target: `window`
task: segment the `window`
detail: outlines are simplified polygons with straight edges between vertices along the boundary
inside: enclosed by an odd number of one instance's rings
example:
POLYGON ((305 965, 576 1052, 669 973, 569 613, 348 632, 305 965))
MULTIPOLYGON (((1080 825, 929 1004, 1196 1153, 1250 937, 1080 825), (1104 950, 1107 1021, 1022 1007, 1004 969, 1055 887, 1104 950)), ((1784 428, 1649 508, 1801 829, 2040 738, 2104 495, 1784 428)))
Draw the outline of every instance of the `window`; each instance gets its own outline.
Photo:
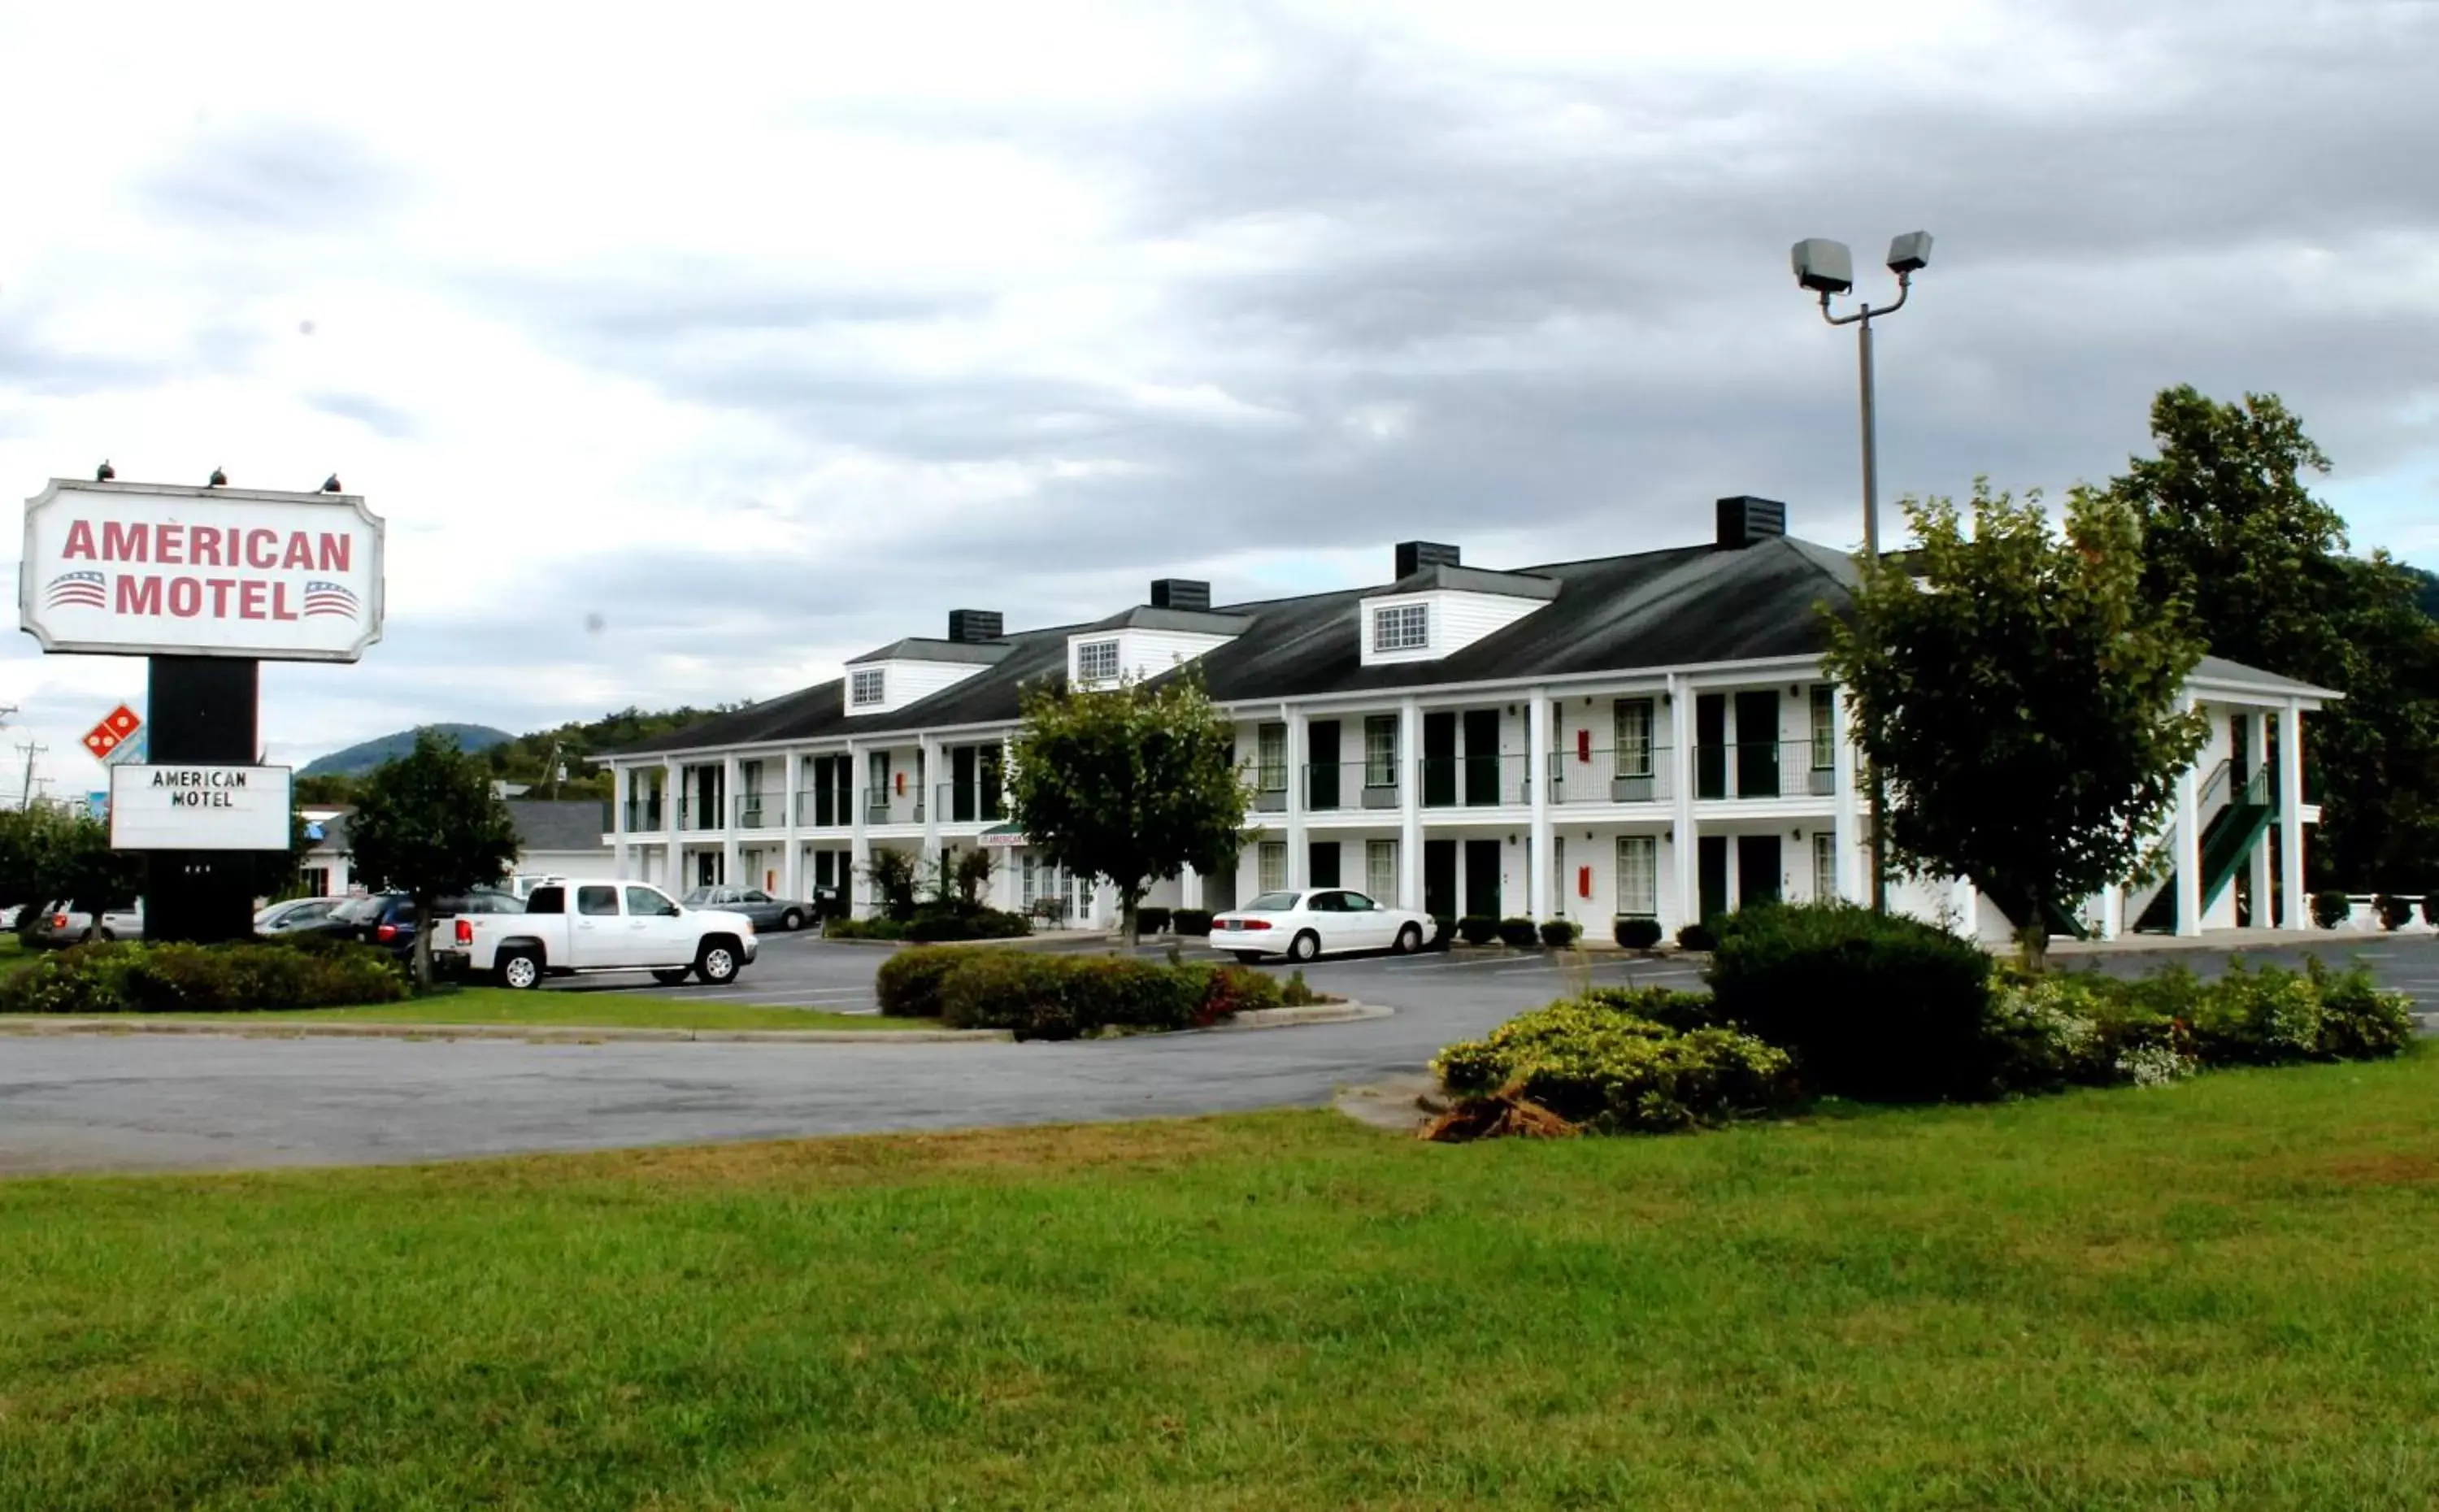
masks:
POLYGON ((1618 777, 1648 777, 1653 774, 1654 735, 1654 706, 1652 699, 1618 700, 1614 706, 1613 746, 1615 766, 1614 775, 1618 777))
POLYGON ((1119 644, 1115 639, 1081 642, 1077 648, 1077 676, 1079 681, 1090 683, 1116 680, 1120 675, 1119 644))
POLYGON ((1287 883, 1287 845, 1280 841, 1265 841, 1259 843, 1257 849, 1256 886, 1257 893, 1268 894, 1283 890, 1287 883))
POLYGON ((617 916, 617 889, 608 886, 582 886, 578 891, 578 914, 587 916, 617 916))
POLYGON ((1258 726, 1256 758, 1256 789, 1266 792, 1283 792, 1287 787, 1287 726, 1283 723, 1266 723, 1258 726))
POLYGON ((1811 769, 1817 772, 1833 770, 1835 752, 1835 719, 1832 688, 1827 685, 1814 685, 1810 694, 1811 769))
POLYGON ((1303 895, 1291 891, 1275 890, 1264 892, 1240 907, 1237 912, 1287 912, 1294 910, 1303 895))
POLYGON ((680 907, 655 889, 643 886, 629 886, 626 890, 626 901, 629 917, 672 916, 681 913, 680 907))
POLYGON ((1813 860, 1813 897, 1815 902, 1827 902, 1837 898, 1839 893, 1837 875, 1837 849, 1835 833, 1827 831, 1815 831, 1812 841, 1813 860))
POLYGON ((1398 897, 1398 843, 1394 840, 1373 840, 1366 843, 1366 862, 1365 878, 1368 890, 1376 898, 1395 901, 1398 897))
POLYGON ((850 705, 858 707, 881 705, 884 701, 885 674, 884 668, 873 667, 854 670, 851 675, 850 691, 850 705))
POLYGON ((1373 649, 1375 652, 1425 649, 1429 646, 1428 604, 1408 604, 1379 608, 1374 611, 1373 627, 1373 649))
POLYGON ((1373 716, 1366 719, 1364 726, 1364 785, 1369 788, 1395 788, 1398 783, 1398 718, 1395 716, 1373 716))
POLYGON ((1617 841, 1616 913, 1622 916, 1657 917, 1656 886, 1656 837, 1649 835, 1621 835, 1617 841))
POLYGON ((886 815, 889 807, 890 759, 886 751, 874 751, 867 754, 866 801, 868 809, 876 816, 886 815))
POLYGON ((563 886, 544 886, 536 889, 527 899, 525 913, 532 915, 563 915, 565 911, 565 896, 563 886))

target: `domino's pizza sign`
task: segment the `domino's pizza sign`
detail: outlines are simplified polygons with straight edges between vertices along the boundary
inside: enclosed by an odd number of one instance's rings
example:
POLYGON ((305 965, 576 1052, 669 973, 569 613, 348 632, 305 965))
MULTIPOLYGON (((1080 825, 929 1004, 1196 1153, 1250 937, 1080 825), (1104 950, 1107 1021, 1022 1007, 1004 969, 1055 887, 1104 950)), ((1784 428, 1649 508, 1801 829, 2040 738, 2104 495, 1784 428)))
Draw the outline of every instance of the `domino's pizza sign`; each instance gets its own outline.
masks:
POLYGON ((357 495, 56 480, 27 504, 20 590, 21 625, 49 651, 136 655, 212 655, 258 659, 354 662, 381 636, 383 608, 383 524, 357 495))

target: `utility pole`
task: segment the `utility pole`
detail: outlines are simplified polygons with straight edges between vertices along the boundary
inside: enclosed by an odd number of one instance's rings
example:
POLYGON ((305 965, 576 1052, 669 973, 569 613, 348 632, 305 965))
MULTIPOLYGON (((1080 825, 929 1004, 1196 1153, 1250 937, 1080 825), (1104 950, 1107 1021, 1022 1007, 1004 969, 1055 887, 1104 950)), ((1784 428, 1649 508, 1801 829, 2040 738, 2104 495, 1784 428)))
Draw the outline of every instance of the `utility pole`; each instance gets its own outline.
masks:
POLYGON ((21 791, 21 810, 29 809, 34 782, 33 770, 36 756, 48 751, 46 746, 30 742, 19 743, 15 748, 25 755, 24 779, 21 791))

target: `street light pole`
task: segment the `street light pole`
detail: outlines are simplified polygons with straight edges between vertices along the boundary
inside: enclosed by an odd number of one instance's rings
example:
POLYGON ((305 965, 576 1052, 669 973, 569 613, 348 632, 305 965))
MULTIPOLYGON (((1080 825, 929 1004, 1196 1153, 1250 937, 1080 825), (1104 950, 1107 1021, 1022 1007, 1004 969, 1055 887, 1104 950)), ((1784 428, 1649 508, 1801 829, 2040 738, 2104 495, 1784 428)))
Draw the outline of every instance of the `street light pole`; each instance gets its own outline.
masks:
MULTIPOLYGON (((1792 250, 1793 268, 1800 285, 1818 294, 1823 319, 1831 327, 1857 326, 1863 520, 1863 555, 1877 564, 1880 556, 1878 541, 1875 372, 1872 321, 1900 311, 1910 294, 1912 274, 1927 265, 1932 238, 1920 231, 1897 237, 1891 245, 1886 264, 1898 277, 1898 298, 1877 310, 1867 301, 1845 316, 1832 313, 1831 297, 1852 291, 1851 252, 1842 243, 1819 238, 1797 242, 1792 250)), ((1881 914, 1887 910, 1887 873, 1882 821, 1884 791, 1877 765, 1869 767, 1871 907, 1881 914)))

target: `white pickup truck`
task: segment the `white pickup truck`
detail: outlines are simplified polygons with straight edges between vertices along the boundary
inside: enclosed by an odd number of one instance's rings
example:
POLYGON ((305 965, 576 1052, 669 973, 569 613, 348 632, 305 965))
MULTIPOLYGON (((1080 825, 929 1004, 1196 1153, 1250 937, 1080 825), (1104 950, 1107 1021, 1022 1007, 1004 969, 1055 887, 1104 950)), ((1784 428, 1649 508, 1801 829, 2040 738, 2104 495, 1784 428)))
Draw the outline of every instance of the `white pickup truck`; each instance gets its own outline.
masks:
POLYGON ((649 971, 663 984, 676 984, 691 973, 709 985, 726 985, 756 956, 758 942, 751 919, 727 911, 686 909, 653 886, 631 881, 566 881, 535 887, 522 914, 461 914, 454 918, 454 938, 434 943, 445 953, 462 957, 469 969, 490 975, 511 988, 534 988, 547 976, 583 972, 649 971))

